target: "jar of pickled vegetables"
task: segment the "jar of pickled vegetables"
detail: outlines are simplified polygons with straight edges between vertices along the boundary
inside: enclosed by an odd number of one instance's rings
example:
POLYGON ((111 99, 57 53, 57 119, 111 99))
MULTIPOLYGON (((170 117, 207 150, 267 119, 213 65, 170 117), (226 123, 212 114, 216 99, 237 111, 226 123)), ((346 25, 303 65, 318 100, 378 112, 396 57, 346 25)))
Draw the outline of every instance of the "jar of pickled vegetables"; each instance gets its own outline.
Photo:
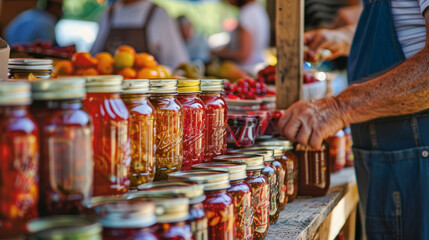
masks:
POLYGON ((175 199, 156 199, 157 212, 159 211, 157 218, 157 235, 160 240, 174 240, 178 239, 185 240, 191 240, 192 236, 191 227, 188 221, 189 201, 187 198, 179 198, 175 199))
POLYGON ((129 178, 130 182, 130 190, 136 189, 138 185, 151 182, 154 180, 155 174, 155 150, 154 146, 155 132, 154 126, 155 110, 148 98, 149 88, 149 80, 125 80, 123 83, 123 92, 121 97, 129 111, 130 115, 129 128, 131 143, 131 162, 129 178))
POLYGON ((224 154, 226 153, 227 139, 227 105, 224 99, 222 94, 224 90, 223 80, 201 80, 201 88, 202 92, 201 97, 206 107, 206 135, 205 153, 204 162, 212 162, 213 157, 224 154))
POLYGON ((154 181, 167 181, 169 173, 180 171, 181 169, 183 158, 183 129, 184 125, 183 118, 183 110, 181 105, 176 98, 177 92, 177 79, 154 79, 150 81, 150 101, 153 105, 155 109, 155 127, 156 131, 155 146, 155 162, 156 168, 154 181))
POLYGON ((247 177, 245 181, 251 187, 252 195, 253 219, 253 239, 257 240, 261 240, 265 238, 268 232, 269 227, 270 223, 269 219, 270 203, 270 188, 268 180, 263 174, 262 176, 262 171, 264 168, 264 157, 260 155, 236 154, 231 155, 226 155, 215 157, 213 160, 216 162, 232 161, 233 162, 241 162, 246 164, 247 177))
POLYGON ((11 79, 28 79, 32 80, 39 79, 46 79, 51 78, 53 67, 53 59, 46 59, 24 58, 10 58, 8 62, 8 77, 11 79))
POLYGON ((94 169, 93 192, 93 196, 112 195, 118 195, 127 192, 129 185, 129 171, 131 159, 129 130, 128 132, 129 122, 129 114, 128 110, 120 96, 122 89, 122 76, 109 76, 92 76, 86 78, 87 95, 83 103, 92 118, 94 127, 93 152, 94 150, 94 169))
POLYGON ((353 144, 353 142, 351 133, 351 129, 348 125, 348 127, 344 128, 343 132, 344 131, 346 139, 346 167, 349 167, 354 166, 354 156, 352 148, 353 144))
POLYGON ((296 152, 300 166, 299 171, 299 195, 310 196, 324 196, 327 192, 330 186, 330 169, 329 152, 326 144, 323 144, 320 150, 313 149, 299 144, 296 147, 296 152))
POLYGON ((207 169, 217 171, 223 171, 228 170, 230 177, 230 182, 231 186, 226 192, 232 197, 234 205, 235 225, 235 239, 253 239, 253 209, 251 205, 252 201, 252 195, 250 187, 247 183, 243 181, 247 178, 246 171, 246 165, 242 163, 224 162, 220 163, 215 162, 213 163, 204 163, 192 166, 193 169, 207 169))
POLYGON ((159 182, 149 183, 138 186, 138 192, 130 193, 130 195, 138 196, 140 195, 149 196, 161 196, 166 197, 174 195, 175 197, 180 196, 189 198, 189 218, 188 220, 191 226, 191 230, 193 234, 193 240, 208 240, 207 220, 207 216, 204 210, 203 201, 205 200, 204 189, 202 185, 188 182, 182 182, 170 181, 168 182, 159 182))
POLYGON ((200 80, 178 80, 178 87, 179 95, 177 97, 183 108, 184 127, 183 140, 183 161, 181 171, 190 170, 192 165, 202 163, 204 159, 205 136, 206 114, 205 105, 199 96, 201 92, 200 89, 200 80))
POLYGON ((234 207, 232 198, 226 192, 230 186, 229 181, 229 174, 224 172, 201 170, 192 170, 190 171, 177 172, 169 175, 169 180, 187 181, 196 182, 203 185, 206 198, 204 201, 204 208, 208 217, 208 229, 209 239, 223 240, 228 239, 234 239, 235 229, 234 207))
POLYGON ((0 82, 0 189, 0 239, 19 237, 24 231, 26 222, 37 217, 38 187, 39 144, 38 135, 38 129, 28 110, 28 106, 31 102, 30 93, 30 84, 22 82, 0 82))

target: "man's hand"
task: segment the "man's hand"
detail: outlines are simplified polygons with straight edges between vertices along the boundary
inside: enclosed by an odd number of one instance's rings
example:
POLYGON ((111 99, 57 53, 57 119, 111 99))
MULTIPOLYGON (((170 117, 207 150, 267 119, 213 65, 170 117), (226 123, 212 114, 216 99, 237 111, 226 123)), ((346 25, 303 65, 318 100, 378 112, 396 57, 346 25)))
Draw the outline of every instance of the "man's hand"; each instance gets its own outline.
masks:
POLYGON ((298 142, 304 145, 308 145, 316 149, 320 149, 322 145, 322 141, 328 137, 335 135, 338 131, 346 126, 346 124, 343 119, 343 114, 340 106, 335 98, 333 97, 314 101, 300 101, 294 104, 285 112, 280 120, 278 125, 281 134, 291 141, 298 142))

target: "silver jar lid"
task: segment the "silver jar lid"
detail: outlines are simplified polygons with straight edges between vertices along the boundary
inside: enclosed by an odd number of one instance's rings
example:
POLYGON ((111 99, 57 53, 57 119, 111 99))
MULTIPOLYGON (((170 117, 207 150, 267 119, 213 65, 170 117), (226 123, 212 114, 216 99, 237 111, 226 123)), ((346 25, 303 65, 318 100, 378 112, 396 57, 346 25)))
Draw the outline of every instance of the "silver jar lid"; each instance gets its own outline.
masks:
POLYGON ((151 79, 149 80, 150 84, 150 88, 149 92, 152 94, 174 94, 178 92, 177 87, 178 84, 178 80, 176 79, 151 79))
POLYGON ((170 173, 168 177, 169 181, 186 181, 195 182, 203 185, 205 191, 220 190, 227 189, 230 187, 229 180, 229 173, 225 172, 214 171, 204 170, 189 170, 191 171, 186 171, 170 173))
POLYGON ((123 77, 120 75, 102 75, 98 76, 88 76, 84 78, 86 78, 86 82, 87 92, 96 93, 118 93, 122 92, 122 85, 123 77))
POLYGON ((200 184, 188 182, 172 181, 168 181, 166 182, 155 182, 143 184, 138 186, 139 191, 130 193, 127 194, 135 196, 141 195, 154 196, 152 195, 171 197, 183 196, 189 198, 190 204, 194 204, 199 203, 205 200, 204 190, 204 186, 200 184))
POLYGON ((239 154, 256 155, 260 155, 264 157, 264 161, 266 162, 270 162, 275 160, 274 154, 274 150, 270 149, 260 150, 254 150, 245 148, 243 149, 229 150, 228 153, 233 154, 239 154))
POLYGON ((204 92, 220 92, 224 91, 224 80, 222 79, 201 79, 201 91, 204 92))
POLYGON ((31 82, 32 96, 33 100, 52 100, 75 99, 84 99, 86 95, 85 82, 85 78, 73 77, 66 77, 64 78, 52 79, 38 80, 31 82))
POLYGON ((145 94, 149 93, 149 80, 147 79, 135 79, 131 80, 124 80, 122 86, 123 92, 121 93, 126 94, 145 94))
POLYGON ((0 81, 0 105, 7 105, 5 106, 12 105, 26 105, 31 103, 31 93, 30 88, 31 90, 30 84, 27 82, 15 81, 0 81))
POLYGON ((22 58, 10 58, 8 62, 8 68, 11 70, 52 70, 53 68, 52 63, 53 65, 53 60, 49 59, 42 59, 22 58))
POLYGON ((218 162, 225 162, 225 161, 244 163, 246 164, 246 170, 260 170, 264 168, 264 157, 260 155, 237 154, 236 154, 233 154, 229 155, 223 155, 217 156, 213 158, 213 161, 218 162))
POLYGON ((228 172, 229 174, 230 181, 242 180, 246 178, 247 178, 246 171, 246 164, 244 163, 224 162, 215 162, 211 163, 205 163, 197 164, 190 167, 193 169, 205 169, 217 171, 221 171, 228 172))

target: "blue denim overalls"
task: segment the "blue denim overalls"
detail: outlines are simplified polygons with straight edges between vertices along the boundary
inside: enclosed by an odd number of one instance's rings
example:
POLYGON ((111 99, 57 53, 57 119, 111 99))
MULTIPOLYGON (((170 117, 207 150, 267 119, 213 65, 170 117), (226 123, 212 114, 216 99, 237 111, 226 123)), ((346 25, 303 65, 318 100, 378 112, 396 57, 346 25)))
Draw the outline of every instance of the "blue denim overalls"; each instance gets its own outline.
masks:
MULTIPOLYGON (((416 114, 378 119, 351 126, 354 144, 355 166, 359 192, 362 206, 366 214, 366 230, 368 239, 429 239, 429 110, 416 114)), ((361 82, 387 71, 405 60, 403 52, 397 37, 391 11, 390 0, 364 0, 364 7, 354 39, 349 59, 348 78, 351 83, 361 82)))

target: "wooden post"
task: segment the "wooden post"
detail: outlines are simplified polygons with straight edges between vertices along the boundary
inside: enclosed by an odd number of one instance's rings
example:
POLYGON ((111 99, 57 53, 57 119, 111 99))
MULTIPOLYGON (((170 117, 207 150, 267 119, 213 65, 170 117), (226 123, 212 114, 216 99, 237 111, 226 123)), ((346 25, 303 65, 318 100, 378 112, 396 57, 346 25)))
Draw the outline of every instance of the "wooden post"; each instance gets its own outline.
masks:
POLYGON ((276 0, 276 43, 278 63, 277 64, 277 71, 276 90, 277 94, 276 105, 278 109, 285 109, 295 102, 301 99, 302 93, 303 71, 303 37, 304 21, 303 17, 304 13, 304 0, 276 0))

